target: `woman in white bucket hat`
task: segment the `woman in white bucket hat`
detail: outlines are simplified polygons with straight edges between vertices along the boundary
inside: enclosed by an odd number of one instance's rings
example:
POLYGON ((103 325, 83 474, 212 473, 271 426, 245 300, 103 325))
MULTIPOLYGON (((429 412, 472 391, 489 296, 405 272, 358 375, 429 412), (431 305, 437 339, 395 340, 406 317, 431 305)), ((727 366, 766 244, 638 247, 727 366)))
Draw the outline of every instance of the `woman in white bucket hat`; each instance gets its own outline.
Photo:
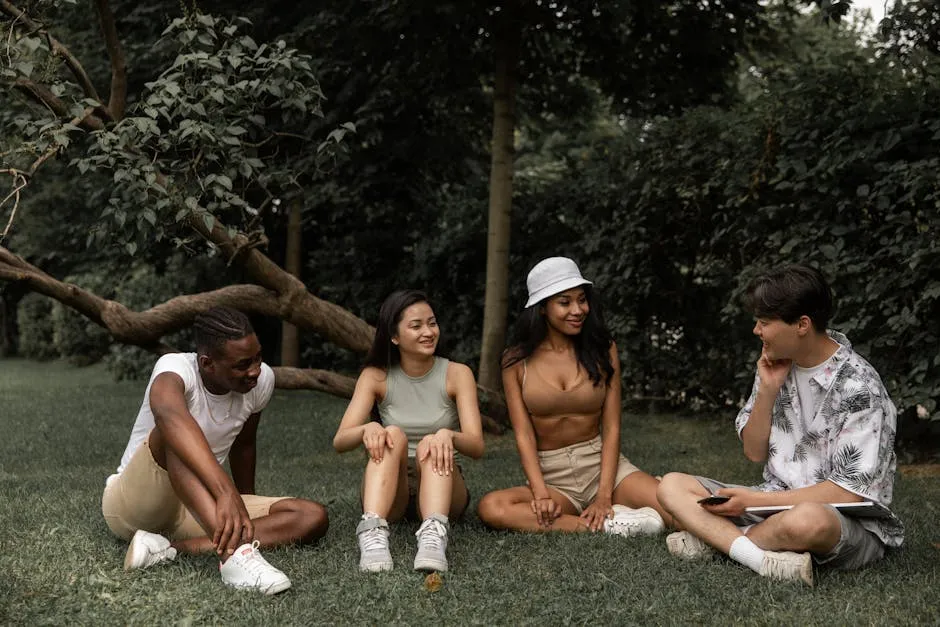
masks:
POLYGON ((478 507, 478 516, 490 527, 523 531, 600 531, 625 536, 660 534, 670 519, 656 499, 658 480, 634 467, 620 452, 621 378, 617 349, 605 325, 596 294, 573 260, 563 257, 553 257, 540 261, 527 275, 528 302, 516 325, 515 343, 503 353, 503 382, 506 399, 527 484, 485 494, 478 507))

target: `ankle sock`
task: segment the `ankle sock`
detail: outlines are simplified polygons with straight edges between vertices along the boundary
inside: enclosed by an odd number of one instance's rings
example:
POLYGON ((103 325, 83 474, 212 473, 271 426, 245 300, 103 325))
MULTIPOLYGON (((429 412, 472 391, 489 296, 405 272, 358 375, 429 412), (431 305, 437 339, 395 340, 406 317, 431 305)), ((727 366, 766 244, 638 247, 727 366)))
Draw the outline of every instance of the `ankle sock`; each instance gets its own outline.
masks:
POLYGON ((756 572, 760 573, 761 566, 763 562, 765 552, 761 549, 748 538, 742 535, 732 542, 729 552, 729 557, 735 561, 750 568, 756 572))

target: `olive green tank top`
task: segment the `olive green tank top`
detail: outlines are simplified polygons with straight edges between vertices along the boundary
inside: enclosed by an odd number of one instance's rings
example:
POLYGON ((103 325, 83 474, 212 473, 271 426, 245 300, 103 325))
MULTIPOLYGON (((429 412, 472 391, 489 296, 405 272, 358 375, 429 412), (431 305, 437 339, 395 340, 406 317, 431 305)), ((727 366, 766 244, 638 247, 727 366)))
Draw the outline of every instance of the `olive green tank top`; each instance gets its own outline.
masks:
POLYGON ((399 366, 391 367, 387 373, 385 398, 378 405, 379 413, 383 426, 395 425, 402 429, 408 439, 408 457, 414 457, 417 445, 423 437, 444 428, 459 430, 459 419, 455 403, 446 393, 446 378, 449 360, 441 357, 435 357, 434 365, 427 373, 419 377, 412 377, 404 373, 399 366))

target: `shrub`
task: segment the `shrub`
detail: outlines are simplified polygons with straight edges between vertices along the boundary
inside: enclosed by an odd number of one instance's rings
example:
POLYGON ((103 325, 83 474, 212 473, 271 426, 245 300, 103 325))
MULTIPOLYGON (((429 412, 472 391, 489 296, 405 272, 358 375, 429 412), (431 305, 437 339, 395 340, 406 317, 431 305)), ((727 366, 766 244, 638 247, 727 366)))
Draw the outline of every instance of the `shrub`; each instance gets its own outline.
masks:
POLYGON ((43 295, 36 293, 29 293, 20 300, 17 309, 18 345, 18 351, 21 356, 33 359, 44 360, 57 358, 59 354, 54 342, 52 316, 53 300, 43 295))

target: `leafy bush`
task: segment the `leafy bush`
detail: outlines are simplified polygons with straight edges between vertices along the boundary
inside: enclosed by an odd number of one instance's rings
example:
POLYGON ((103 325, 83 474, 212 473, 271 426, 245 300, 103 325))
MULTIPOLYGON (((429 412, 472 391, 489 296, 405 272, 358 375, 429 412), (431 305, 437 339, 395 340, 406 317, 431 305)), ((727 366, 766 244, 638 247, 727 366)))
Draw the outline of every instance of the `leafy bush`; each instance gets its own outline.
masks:
POLYGON ((56 359, 60 355, 55 345, 52 318, 53 301, 48 297, 35 293, 29 293, 20 300, 17 309, 18 345, 19 354, 24 357, 40 360, 56 359))
MULTIPOLYGON (((73 309, 58 302, 54 302, 52 309, 53 340, 58 354, 74 365, 85 366, 97 363, 107 353, 111 340, 110 335, 106 330, 73 309)), ((85 272, 65 277, 64 282, 71 283, 104 298, 110 298, 112 289, 113 279, 105 274, 98 272, 85 272)))

